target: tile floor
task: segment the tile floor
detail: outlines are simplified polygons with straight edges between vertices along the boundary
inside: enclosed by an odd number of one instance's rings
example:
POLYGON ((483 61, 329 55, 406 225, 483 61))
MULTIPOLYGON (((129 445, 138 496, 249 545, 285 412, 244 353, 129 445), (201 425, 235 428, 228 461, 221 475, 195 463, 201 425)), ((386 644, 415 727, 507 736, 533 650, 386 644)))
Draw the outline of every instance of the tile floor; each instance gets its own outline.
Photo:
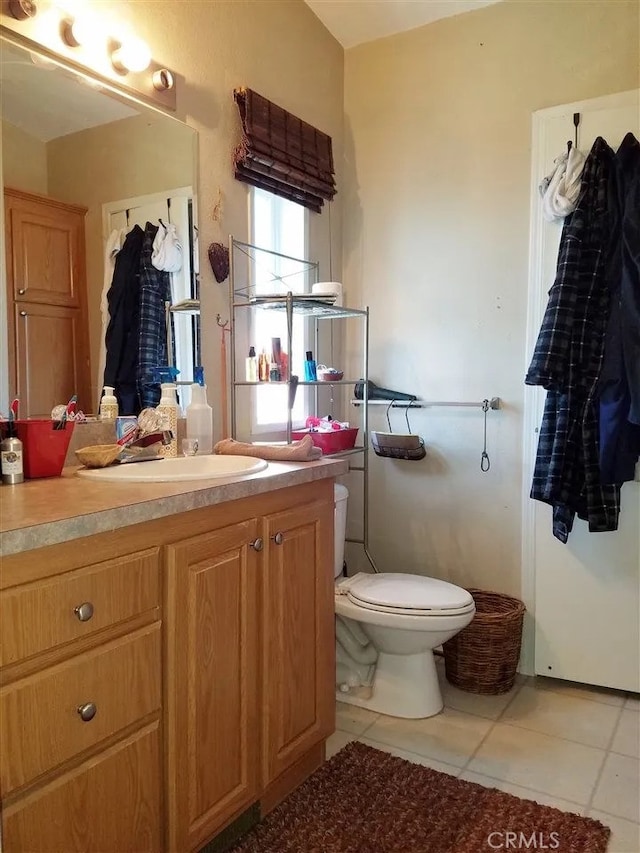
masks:
POLYGON ((565 810, 596 818, 613 829, 608 853, 640 853, 640 704, 638 697, 545 678, 519 678, 511 693, 500 696, 480 696, 460 691, 447 683, 441 660, 438 669, 445 702, 443 713, 425 720, 401 720, 342 703, 337 703, 337 730, 327 742, 327 758, 353 739, 445 773, 565 810))

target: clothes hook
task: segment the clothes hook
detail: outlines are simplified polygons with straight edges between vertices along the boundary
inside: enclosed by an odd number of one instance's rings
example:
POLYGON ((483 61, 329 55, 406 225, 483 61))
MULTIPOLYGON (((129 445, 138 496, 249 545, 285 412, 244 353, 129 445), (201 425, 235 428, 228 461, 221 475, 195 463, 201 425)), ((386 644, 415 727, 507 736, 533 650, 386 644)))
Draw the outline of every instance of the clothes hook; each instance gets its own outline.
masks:
POLYGON ((164 228, 165 231, 167 231, 167 227, 164 223, 162 219, 159 216, 159 221, 160 225, 164 228))
POLYGON ((223 322, 222 321, 221 315, 218 313, 216 316, 216 322, 218 326, 224 330, 226 330, 229 325, 229 320, 227 320, 223 322))
POLYGON ((125 213, 127 226, 129 225, 130 219, 130 210, 126 208, 125 213))
POLYGON ((395 401, 393 398, 386 409, 386 416, 389 432, 392 433, 393 431, 390 420, 390 411, 395 401))
POLYGON ((575 148, 578 149, 578 129, 581 120, 581 116, 579 112, 573 113, 573 122, 575 130, 575 148))
POLYGON ((409 419, 409 415, 408 413, 413 401, 409 401, 409 402, 405 409, 405 418, 407 426, 407 431, 410 435, 412 432, 409 419))

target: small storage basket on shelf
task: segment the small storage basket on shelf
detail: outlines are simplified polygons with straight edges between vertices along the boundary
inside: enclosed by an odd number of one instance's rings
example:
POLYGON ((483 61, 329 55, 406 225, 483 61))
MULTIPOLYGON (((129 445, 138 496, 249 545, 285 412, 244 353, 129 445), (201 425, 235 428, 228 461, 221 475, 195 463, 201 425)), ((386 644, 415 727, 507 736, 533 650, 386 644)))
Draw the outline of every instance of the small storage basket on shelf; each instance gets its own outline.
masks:
POLYGON ((446 677, 449 682, 462 690, 482 694, 499 694, 507 692, 513 687, 520 655, 523 622, 525 607, 522 601, 504 594, 476 589, 469 589, 476 605, 476 613, 470 625, 443 645, 446 677))

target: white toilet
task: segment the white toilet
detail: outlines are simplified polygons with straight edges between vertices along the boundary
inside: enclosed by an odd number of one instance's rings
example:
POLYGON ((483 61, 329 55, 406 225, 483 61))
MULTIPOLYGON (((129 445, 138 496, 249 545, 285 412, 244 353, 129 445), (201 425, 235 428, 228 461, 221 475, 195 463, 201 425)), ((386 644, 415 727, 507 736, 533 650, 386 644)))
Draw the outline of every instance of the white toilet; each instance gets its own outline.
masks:
POLYGON ((336 485, 335 500, 336 511, 335 544, 336 682, 338 700, 388 715, 407 718, 421 718, 435 715, 444 707, 432 650, 469 625, 475 613, 475 604, 469 592, 450 583, 417 575, 396 573, 358 574, 351 578, 340 578, 343 563, 347 489, 336 485))

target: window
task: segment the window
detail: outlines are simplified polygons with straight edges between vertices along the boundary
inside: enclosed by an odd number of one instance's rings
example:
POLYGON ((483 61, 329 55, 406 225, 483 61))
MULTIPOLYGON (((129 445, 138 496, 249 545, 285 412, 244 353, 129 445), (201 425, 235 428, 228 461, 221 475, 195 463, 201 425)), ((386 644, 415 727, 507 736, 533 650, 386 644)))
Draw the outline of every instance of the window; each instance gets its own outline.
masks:
MULTIPOLYGON (((250 219, 251 241, 256 246, 298 259, 307 257, 308 242, 307 235, 308 228, 307 211, 300 205, 261 189, 253 187, 250 194, 250 219)), ((300 264, 287 259, 264 254, 252 264, 252 282, 256 295, 279 294, 289 292, 307 292, 309 288, 308 276, 300 273, 300 264)), ((251 431, 254 435, 283 430, 286 420, 288 387, 283 385, 278 387, 258 387, 252 396, 251 431)), ((270 360, 272 349, 272 338, 280 337, 283 352, 287 347, 287 325, 285 312, 268 310, 252 310, 249 340, 258 355, 264 350, 270 360)), ((300 375, 307 347, 308 324, 303 317, 293 316, 293 353, 287 353, 291 373, 300 375)), ((298 390, 292 415, 294 423, 302 424, 305 417, 307 393, 301 386, 298 390)))

